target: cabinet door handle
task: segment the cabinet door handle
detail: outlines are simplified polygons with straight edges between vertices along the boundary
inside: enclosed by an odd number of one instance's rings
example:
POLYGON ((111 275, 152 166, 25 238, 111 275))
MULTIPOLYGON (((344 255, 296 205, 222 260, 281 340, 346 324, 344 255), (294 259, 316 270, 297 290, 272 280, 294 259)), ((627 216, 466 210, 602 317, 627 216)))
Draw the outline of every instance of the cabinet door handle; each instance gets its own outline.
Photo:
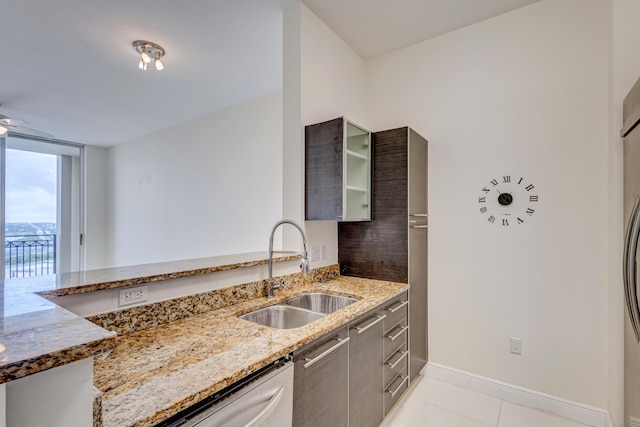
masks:
POLYGON ((407 380, 408 378, 408 376, 403 376, 405 377, 400 377, 402 380, 398 386, 393 391, 389 390, 386 391, 391 394, 392 397, 394 397, 397 393, 403 386, 407 380))
POLYGON ((364 332, 373 326, 381 321, 386 318, 386 315, 379 316, 381 315, 375 315, 371 318, 376 318, 378 319, 370 323, 363 327, 357 326, 354 328, 357 332, 357 334, 360 334, 364 332))
POLYGON ((348 337, 344 338, 336 338, 337 344, 326 350, 316 357, 312 359, 304 358, 305 363, 303 368, 307 368, 314 364, 336 350, 343 345, 347 343, 351 339, 348 337))
POLYGON ((391 369, 395 369, 395 368, 404 358, 408 353, 408 351, 401 351, 398 353, 402 355, 401 356, 397 358, 394 362, 388 361, 387 364, 391 369))
POLYGON ((384 310, 390 311, 388 312, 394 313, 401 308, 409 304, 409 302, 408 300, 403 302, 398 301, 397 305, 392 307, 388 307, 384 310))
POLYGON ((405 326, 401 328, 399 332, 394 335, 387 335, 387 338, 393 341, 403 334, 409 327, 410 326, 405 326))

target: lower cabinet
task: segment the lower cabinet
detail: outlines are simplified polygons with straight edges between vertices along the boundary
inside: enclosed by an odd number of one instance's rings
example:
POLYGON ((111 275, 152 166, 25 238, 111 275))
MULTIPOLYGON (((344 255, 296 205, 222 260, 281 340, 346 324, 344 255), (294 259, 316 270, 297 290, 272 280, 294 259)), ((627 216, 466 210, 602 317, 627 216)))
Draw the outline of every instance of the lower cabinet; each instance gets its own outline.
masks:
POLYGON ((383 311, 385 315, 384 322, 384 376, 384 414, 386 415, 393 407, 408 388, 409 354, 408 329, 409 331, 408 314, 409 303, 407 293, 405 293, 386 304, 383 311))
POLYGON ((406 292, 362 316, 351 323, 332 332, 293 353, 294 370, 293 427, 299 427, 374 427, 378 426, 408 388, 409 347, 408 336, 408 296, 406 292))
POLYGON ((348 328, 344 326, 330 334, 315 341, 293 353, 294 372, 293 426, 300 427, 322 426, 339 427, 348 426, 349 368, 349 337, 348 328))
POLYGON ((383 366, 383 324, 384 316, 380 309, 351 324, 349 328, 349 427, 367 427, 378 426, 384 417, 382 401, 383 397, 383 377, 381 373, 383 366))

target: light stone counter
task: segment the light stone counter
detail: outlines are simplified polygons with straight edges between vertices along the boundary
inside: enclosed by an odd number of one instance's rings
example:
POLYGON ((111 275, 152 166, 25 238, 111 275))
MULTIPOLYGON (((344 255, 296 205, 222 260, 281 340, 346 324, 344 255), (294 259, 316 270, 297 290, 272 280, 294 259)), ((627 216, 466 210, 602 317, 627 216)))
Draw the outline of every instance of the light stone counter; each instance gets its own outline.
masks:
POLYGON ((0 384, 93 356, 101 357, 106 355, 114 348, 116 341, 116 334, 100 327, 84 319, 29 291, 29 286, 20 287, 28 283, 28 279, 16 279, 0 282, 0 384))
MULTIPOLYGON (((234 304, 200 313, 119 336, 117 346, 108 358, 96 361, 94 371, 94 384, 102 393, 102 423, 103 427, 151 426, 166 419, 317 338, 356 318, 408 289, 408 285, 397 283, 339 276, 324 283, 315 282, 307 284, 297 279, 287 290, 278 292, 275 300, 260 296, 246 299, 247 290, 226 289, 228 303, 234 294, 242 296, 234 304), (302 327, 286 330, 274 329, 236 318, 236 316, 304 293, 317 291, 357 298, 357 302, 302 327)), ((132 330, 118 322, 125 316, 103 316, 94 321, 110 323, 115 328, 132 330)), ((176 304, 192 306, 194 300, 181 300, 176 304)), ((154 308, 165 312, 167 308, 158 303, 154 308)), ((200 300, 214 297, 200 296, 200 300)), ((331 276, 337 273, 336 265, 331 276)), ((264 296, 264 285, 261 291, 264 296)))
MULTIPOLYGON (((115 347, 116 333, 105 329, 60 307, 46 298, 92 292, 105 289, 129 286, 142 283, 151 283, 181 277, 185 277, 266 264, 269 260, 266 252, 250 253, 126 267, 14 279, 0 281, 0 384, 49 369, 94 356, 103 357, 115 347)), ((276 257, 275 263, 295 259, 300 256, 276 257)))
MULTIPOLYGON (((0 363, 3 383, 94 356, 94 425, 107 427, 150 426, 164 420, 315 339, 356 318, 407 289, 406 284, 337 276, 337 265, 314 271, 309 280, 303 280, 299 274, 275 278, 289 283, 288 290, 278 291, 276 299, 265 298, 265 280, 97 315, 84 319, 56 305, 53 297, 77 294, 235 269, 266 264, 266 252, 159 264, 0 281, 0 363), (315 291, 354 297, 358 302, 299 328, 280 331, 240 319, 235 316, 302 294, 315 291)), ((274 262, 291 261, 298 256, 278 257, 274 262)))
MULTIPOLYGON (((255 266, 268 264, 268 252, 262 252, 247 253, 183 260, 121 267, 60 274, 56 276, 42 276, 56 278, 43 288, 37 290, 38 294, 47 297, 56 297, 93 292, 101 290, 145 284, 184 277, 188 277, 255 266)), ((300 255, 275 255, 273 261, 277 263, 300 258, 300 255)))

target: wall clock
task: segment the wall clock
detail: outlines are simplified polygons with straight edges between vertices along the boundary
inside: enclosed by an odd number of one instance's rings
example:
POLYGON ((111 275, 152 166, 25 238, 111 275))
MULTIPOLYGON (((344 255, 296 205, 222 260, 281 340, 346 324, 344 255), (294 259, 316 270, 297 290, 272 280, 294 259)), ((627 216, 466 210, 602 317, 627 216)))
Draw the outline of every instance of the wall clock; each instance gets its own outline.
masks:
POLYGON ((482 189, 478 198, 479 210, 489 223, 507 227, 522 224, 529 219, 534 216, 539 198, 537 191, 534 185, 526 180, 522 177, 502 176, 502 179, 493 179, 486 185, 482 189))

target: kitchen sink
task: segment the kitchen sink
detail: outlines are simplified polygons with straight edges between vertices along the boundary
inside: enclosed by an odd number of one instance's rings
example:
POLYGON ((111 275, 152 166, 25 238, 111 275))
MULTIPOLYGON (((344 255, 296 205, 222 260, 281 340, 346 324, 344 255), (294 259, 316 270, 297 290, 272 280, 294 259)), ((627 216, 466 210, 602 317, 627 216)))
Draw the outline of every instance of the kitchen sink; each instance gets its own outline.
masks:
POLYGON ((285 304, 295 307, 303 308, 314 312, 328 314, 345 307, 356 302, 358 300, 352 298, 321 293, 308 293, 285 301, 285 304))
POLYGON ((238 316, 239 318, 267 326, 280 329, 290 329, 299 327, 318 319, 324 317, 324 314, 311 311, 290 306, 280 305, 274 305, 257 310, 238 316))
POLYGON ((303 326, 328 314, 352 304, 358 300, 352 298, 321 293, 308 293, 285 301, 277 304, 260 309, 238 316, 238 318, 274 328, 283 329, 290 329, 303 326))

